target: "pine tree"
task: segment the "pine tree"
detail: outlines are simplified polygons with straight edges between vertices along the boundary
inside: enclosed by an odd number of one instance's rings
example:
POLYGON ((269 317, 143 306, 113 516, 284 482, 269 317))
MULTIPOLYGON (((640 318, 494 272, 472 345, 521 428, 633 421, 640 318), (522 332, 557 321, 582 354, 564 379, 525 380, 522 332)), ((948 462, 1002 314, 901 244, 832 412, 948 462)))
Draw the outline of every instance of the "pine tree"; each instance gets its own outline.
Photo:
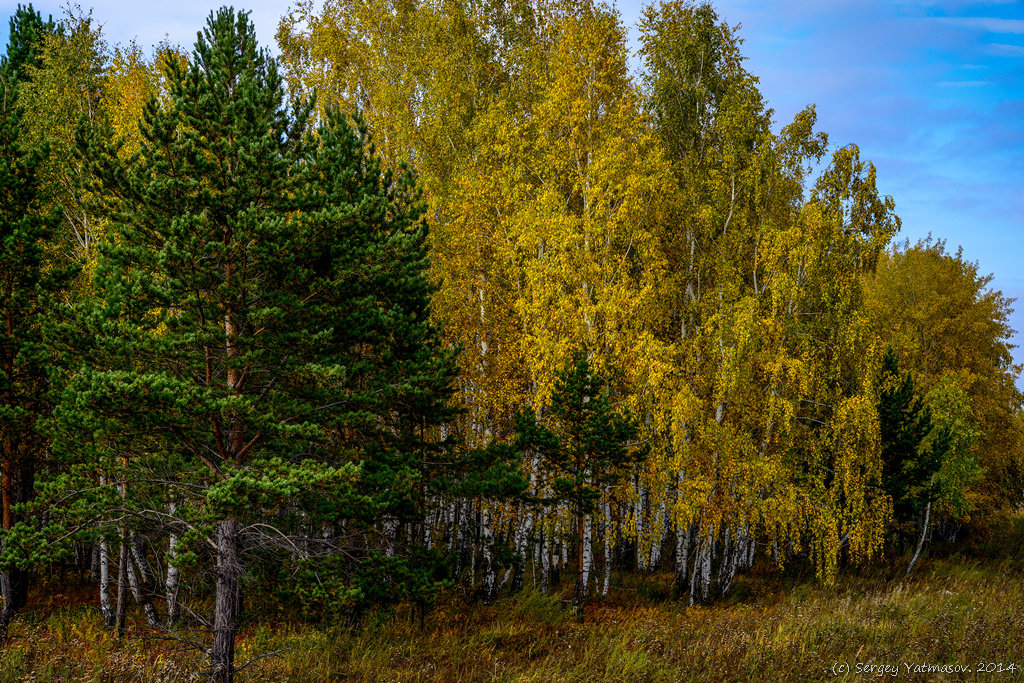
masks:
POLYGON ((46 267, 44 249, 56 220, 41 208, 42 189, 35 173, 45 150, 26 146, 22 133, 22 112, 18 98, 19 84, 25 80, 26 68, 35 64, 43 34, 53 29, 52 21, 46 24, 34 10, 20 6, 10 21, 10 42, 0 67, 0 499, 2 503, 2 530, 0 534, 0 594, 0 638, 4 637, 9 620, 27 601, 28 577, 5 552, 6 536, 17 521, 14 505, 28 501, 32 496, 38 456, 44 444, 35 426, 47 409, 46 359, 41 330, 48 295, 60 284, 56 269, 46 267))
POLYGON ((9 20, 9 38, 5 60, 5 82, 9 79, 16 81, 25 79, 30 69, 39 66, 44 37, 54 32, 56 28, 51 16, 45 22, 39 13, 30 4, 23 6, 19 3, 15 13, 9 20))
POLYGON ((247 15, 223 8, 209 18, 188 67, 167 59, 168 102, 150 101, 142 120, 143 144, 126 165, 106 136, 82 136, 111 225, 98 267, 96 302, 81 309, 78 319, 82 368, 71 377, 56 416, 68 472, 50 490, 80 489, 64 506, 49 500, 63 533, 84 532, 117 517, 122 539, 145 533, 178 539, 166 551, 183 567, 210 562, 215 572, 210 674, 217 681, 233 680, 234 643, 245 580, 288 578, 300 599, 334 609, 410 597, 421 599, 434 589, 436 562, 422 561, 417 534, 447 456, 437 425, 448 419, 455 357, 440 348, 430 321, 425 226, 412 174, 382 171, 365 129, 328 110, 314 135, 307 129, 311 102, 293 102, 289 109, 274 60, 258 48, 247 15), (85 495, 97 470, 108 484, 85 495))
POLYGON ((884 357, 879 379, 880 390, 878 406, 879 428, 881 440, 882 480, 883 489, 892 498, 894 521, 898 533, 906 534, 918 515, 922 513, 930 497, 931 481, 948 446, 946 438, 937 438, 931 447, 926 447, 925 441, 931 431, 930 412, 916 392, 912 376, 900 374, 898 357, 890 347, 884 357))
POLYGON ((647 448, 635 443, 639 430, 631 417, 614 409, 608 396, 605 378, 592 368, 586 349, 575 353, 556 378, 550 413, 551 427, 538 425, 531 413, 522 413, 518 421, 521 448, 535 447, 541 455, 541 468, 554 478, 552 503, 567 503, 574 523, 573 541, 577 566, 574 604, 578 620, 583 620, 586 591, 584 580, 584 537, 587 517, 595 513, 604 492, 619 483, 647 454, 647 448))

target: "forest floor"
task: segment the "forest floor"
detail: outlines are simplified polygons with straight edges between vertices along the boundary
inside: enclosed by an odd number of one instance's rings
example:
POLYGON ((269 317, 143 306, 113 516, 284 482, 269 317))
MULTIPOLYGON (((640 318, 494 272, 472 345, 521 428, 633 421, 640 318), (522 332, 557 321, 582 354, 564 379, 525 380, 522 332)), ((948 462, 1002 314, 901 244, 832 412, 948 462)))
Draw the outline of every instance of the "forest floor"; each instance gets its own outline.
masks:
MULTIPOLYGON (((763 568, 737 580, 731 597, 710 607, 690 607, 669 595, 670 574, 613 576, 612 596, 587 608, 585 624, 578 624, 562 600, 529 591, 485 605, 456 594, 445 596, 421 625, 404 612, 378 616, 359 630, 329 629, 271 619, 245 625, 237 641, 236 660, 240 666, 258 657, 237 678, 242 681, 594 681, 795 681, 843 678, 862 680, 1024 680, 1024 518, 1012 518, 988 539, 943 556, 939 549, 903 579, 908 557, 891 557, 859 571, 842 574, 834 588, 823 587, 810 575, 763 568)), ((122 642, 103 628, 88 586, 78 594, 38 590, 11 626, 12 640, 0 650, 0 681, 183 681, 202 665, 199 653, 147 632, 140 614, 131 613, 129 633, 122 642)))

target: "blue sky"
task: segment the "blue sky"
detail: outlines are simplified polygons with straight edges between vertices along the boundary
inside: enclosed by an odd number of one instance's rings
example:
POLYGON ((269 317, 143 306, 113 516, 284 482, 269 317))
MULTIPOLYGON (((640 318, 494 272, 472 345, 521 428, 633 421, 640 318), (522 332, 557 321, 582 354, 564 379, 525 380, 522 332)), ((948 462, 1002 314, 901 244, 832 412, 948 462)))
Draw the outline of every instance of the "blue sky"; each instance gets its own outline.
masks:
MULTIPOLYGON (((914 241, 931 233, 979 263, 981 272, 995 275, 993 286, 1020 300, 1012 321, 1016 330, 1024 329, 1024 105, 1024 1, 967 2, 960 0, 796 0, 788 2, 717 0, 718 15, 740 29, 749 70, 760 77, 762 91, 781 124, 809 103, 817 104, 819 127, 829 133, 832 145, 859 144, 862 156, 877 164, 880 190, 894 197, 905 237, 914 241)), ((123 43, 133 38, 146 48, 165 37, 189 47, 212 6, 206 2, 179 0, 170 5, 108 0, 91 3, 110 43, 123 43)), ((289 5, 283 2, 249 2, 260 43, 272 47, 277 21, 289 5)), ((627 27, 635 24, 644 3, 630 0, 617 3, 627 27)), ((36 1, 35 8, 60 17, 62 5, 36 1)), ((2 15, 9 16, 18 4, 1 0, 2 15)), ((3 22, 0 39, 5 46, 7 26, 3 22)), ((1024 362, 1024 351, 1016 349, 1017 362, 1024 362)), ((1024 335, 1017 334, 1016 343, 1024 346, 1024 335)))

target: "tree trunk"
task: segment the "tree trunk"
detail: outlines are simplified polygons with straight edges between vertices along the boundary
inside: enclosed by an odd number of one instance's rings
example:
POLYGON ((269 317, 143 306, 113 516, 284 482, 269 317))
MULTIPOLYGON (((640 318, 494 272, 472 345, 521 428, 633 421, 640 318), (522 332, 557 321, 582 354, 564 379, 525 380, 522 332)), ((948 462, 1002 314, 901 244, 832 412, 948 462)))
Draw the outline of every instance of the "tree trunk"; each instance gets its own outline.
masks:
POLYGON ((110 577, 109 566, 110 562, 109 553, 109 544, 106 538, 101 537, 99 544, 99 599, 100 607, 104 620, 104 627, 109 629, 115 627, 115 613, 110 603, 110 598, 109 594, 110 586, 110 577))
POLYGON ((238 587, 238 579, 240 575, 238 527, 237 521, 233 518, 218 522, 216 530, 216 586, 214 628, 214 637, 211 652, 211 680, 221 683, 232 683, 234 671, 234 646, 237 627, 238 587))
POLYGON ((694 562, 690 588, 690 604, 705 604, 710 600, 712 588, 711 583, 711 577, 712 561, 714 553, 714 530, 712 526, 706 533, 702 533, 697 552, 694 562))
POLYGON ((678 524, 676 529, 674 589, 677 596, 684 594, 690 587, 687 574, 688 568, 690 537, 691 530, 689 525, 678 524))
POLYGON ((582 569, 583 598, 586 599, 589 586, 589 578, 592 572, 593 564, 593 530, 592 521, 589 515, 585 517, 584 535, 582 549, 583 558, 582 569))
POLYGON ((610 586, 610 579, 612 566, 611 549, 611 519, 610 504, 607 500, 608 494, 606 490, 606 499, 603 504, 604 515, 602 520, 603 530, 604 558, 603 563, 604 568, 602 592, 602 597, 607 597, 610 586))
POLYGON ((926 508, 926 512, 923 530, 915 553, 907 569, 905 576, 908 576, 913 568, 920 554, 927 535, 930 517, 931 500, 929 501, 926 508))
MULTIPOLYGON (((2 605, 0 605, 0 643, 6 642, 8 633, 8 625, 15 614, 13 590, 8 572, 0 573, 0 600, 2 600, 2 605)), ((0 543, 0 552, 4 546, 0 543)))
POLYGON ((516 555, 511 588, 511 593, 514 594, 518 593, 522 590, 524 582, 526 567, 527 546, 534 527, 534 513, 530 513, 525 523, 516 525, 516 534, 515 547, 516 555))
POLYGON ((651 549, 650 554, 649 569, 656 571, 660 565, 662 545, 664 538, 664 534, 666 510, 666 506, 664 500, 659 505, 657 511, 651 530, 651 549))
POLYGON ((576 533, 574 541, 577 564, 577 574, 574 601, 577 621, 582 624, 584 620, 585 581, 586 579, 585 569, 584 550, 585 542, 585 515, 581 514, 577 514, 576 519, 576 533))
MULTIPOLYGON (((14 525, 13 504, 17 502, 14 498, 14 484, 12 473, 14 466, 14 443, 8 436, 4 441, 4 450, 6 455, 0 475, 0 505, 2 505, 2 528, 9 531, 14 525)), ((16 568, 11 568, 4 573, 7 591, 4 595, 3 612, 10 612, 9 618, 13 618, 13 614, 27 603, 28 578, 27 573, 16 568)))
MULTIPOLYGON (((165 597, 167 609, 166 624, 168 628, 172 628, 177 620, 179 613, 179 607, 177 599, 179 580, 179 570, 174 564, 176 556, 176 548, 178 541, 178 534, 172 531, 169 536, 168 562, 165 583, 165 597)), ((169 505, 169 512, 173 515, 177 506, 172 501, 169 505)))
POLYGON ((492 547, 493 543, 493 531, 491 527, 490 513, 485 511, 481 513, 481 537, 483 560, 481 583, 482 594, 485 601, 492 601, 496 597, 497 589, 496 577, 497 569, 492 547))
POLYGON ((722 553, 717 581, 716 594, 720 597, 724 597, 730 591, 735 572, 739 554, 743 549, 741 544, 737 542, 736 535, 731 533, 731 529, 726 526, 722 547, 722 553))
POLYGON ((543 532, 540 543, 541 567, 541 585, 540 587, 541 593, 546 595, 550 591, 551 575, 551 557, 547 532, 543 532))
POLYGON ((127 603, 127 573, 128 565, 127 536, 126 530, 122 530, 119 552, 118 583, 116 615, 116 625, 117 633, 119 638, 123 637, 125 630, 126 613, 127 603))
POLYGON ((148 593, 151 585, 145 566, 145 562, 134 543, 134 538, 130 538, 128 544, 127 576, 131 592, 136 603, 142 607, 150 627, 157 629, 160 625, 159 617, 148 593), (141 582, 139 577, 144 578, 141 582))
POLYGON ((646 571, 648 564, 648 556, 644 551, 644 541, 647 534, 644 517, 647 499, 647 491, 637 477, 636 483, 638 494, 637 500, 634 506, 634 511, 636 535, 636 560, 637 570, 642 571, 646 571))
MULTIPOLYGON (((15 602, 14 587, 10 571, 0 573, 0 598, 3 602, 0 608, 0 641, 6 641, 8 624, 16 612, 15 602)), ((13 525, 13 520, 11 506, 11 492, 10 459, 3 463, 2 475, 0 475, 0 484, 2 501, 2 525, 4 530, 9 530, 13 525)), ((6 444, 9 454, 10 444, 9 439, 6 444)), ((0 550, 4 546, 0 544, 0 550)))

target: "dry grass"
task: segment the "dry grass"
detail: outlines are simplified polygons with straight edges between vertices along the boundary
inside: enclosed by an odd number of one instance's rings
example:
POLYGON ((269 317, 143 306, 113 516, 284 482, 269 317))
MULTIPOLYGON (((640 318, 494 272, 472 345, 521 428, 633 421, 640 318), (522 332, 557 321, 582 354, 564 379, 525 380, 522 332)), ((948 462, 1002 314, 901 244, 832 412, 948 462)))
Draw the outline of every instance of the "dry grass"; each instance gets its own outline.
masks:
MULTIPOLYGON (((578 625, 558 599, 529 592, 488 605, 475 604, 458 595, 448 596, 429 617, 422 629, 402 612, 355 632, 290 623, 250 625, 239 635, 237 661, 284 648, 283 654, 256 662, 239 677, 246 681, 606 681, 831 680, 835 663, 850 665, 855 679, 882 678, 856 671, 857 665, 897 665, 900 680, 1024 680, 1024 526, 1016 519, 1008 531, 968 557, 957 555, 925 562, 909 580, 900 580, 898 569, 875 568, 873 577, 846 575, 835 589, 770 571, 739 580, 736 596, 726 604, 692 608, 666 598, 668 575, 625 577, 612 600, 588 608, 586 624, 578 625), (1016 664, 1016 671, 984 674, 911 674, 902 665, 962 665, 976 672, 979 663, 1016 664)), ((121 642, 100 627, 98 613, 87 607, 60 608, 37 604, 11 627, 15 638, 0 654, 0 681, 180 681, 200 665, 197 653, 185 653, 173 643, 134 635, 121 642)))

